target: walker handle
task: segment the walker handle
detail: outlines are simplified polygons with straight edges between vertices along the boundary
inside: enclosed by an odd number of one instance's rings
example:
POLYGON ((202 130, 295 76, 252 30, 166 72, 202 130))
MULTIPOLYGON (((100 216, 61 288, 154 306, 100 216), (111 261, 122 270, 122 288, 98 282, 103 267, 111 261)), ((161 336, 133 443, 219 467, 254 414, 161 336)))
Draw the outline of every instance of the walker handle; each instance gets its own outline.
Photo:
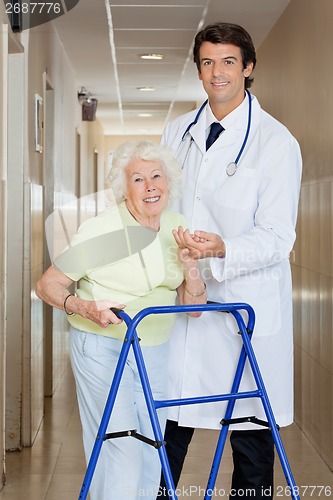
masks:
POLYGON ((119 308, 113 307, 110 308, 110 309, 118 318, 122 319, 120 315, 118 314, 124 310, 119 308))

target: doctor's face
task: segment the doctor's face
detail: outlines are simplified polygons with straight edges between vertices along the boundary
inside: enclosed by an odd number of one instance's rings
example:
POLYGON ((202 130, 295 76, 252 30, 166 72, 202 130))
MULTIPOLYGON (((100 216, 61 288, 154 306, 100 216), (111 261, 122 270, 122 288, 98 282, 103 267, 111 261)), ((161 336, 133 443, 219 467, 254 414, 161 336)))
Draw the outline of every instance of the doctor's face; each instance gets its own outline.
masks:
POLYGON ((212 110, 218 120, 220 120, 238 106, 244 100, 245 84, 245 78, 251 74, 254 65, 251 62, 244 70, 243 66, 241 49, 237 46, 223 43, 215 44, 205 41, 200 48, 200 70, 198 74, 209 99, 212 110))

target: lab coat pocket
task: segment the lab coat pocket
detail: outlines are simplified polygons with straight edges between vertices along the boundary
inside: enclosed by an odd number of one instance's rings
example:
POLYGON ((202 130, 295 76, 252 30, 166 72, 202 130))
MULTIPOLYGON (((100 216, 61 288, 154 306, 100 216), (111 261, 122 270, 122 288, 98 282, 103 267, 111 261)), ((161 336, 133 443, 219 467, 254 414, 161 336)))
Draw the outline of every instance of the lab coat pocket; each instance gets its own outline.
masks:
POLYGON ((255 169, 243 168, 242 170, 239 166, 239 170, 232 176, 225 178, 221 184, 217 188, 214 194, 215 201, 221 206, 238 210, 251 210, 257 205, 257 177, 255 169))
MULTIPOLYGON (((228 302, 241 302, 249 304, 254 309, 255 315, 254 337, 264 337, 276 335, 279 331, 281 327, 281 314, 280 299, 279 280, 274 278, 262 279, 248 278, 240 278, 237 283, 234 283, 227 292, 227 298, 228 302)), ((227 318, 228 326, 233 333, 238 333, 238 329, 234 319, 230 314, 227 318)), ((242 313, 245 323, 247 322, 247 313, 242 313)))

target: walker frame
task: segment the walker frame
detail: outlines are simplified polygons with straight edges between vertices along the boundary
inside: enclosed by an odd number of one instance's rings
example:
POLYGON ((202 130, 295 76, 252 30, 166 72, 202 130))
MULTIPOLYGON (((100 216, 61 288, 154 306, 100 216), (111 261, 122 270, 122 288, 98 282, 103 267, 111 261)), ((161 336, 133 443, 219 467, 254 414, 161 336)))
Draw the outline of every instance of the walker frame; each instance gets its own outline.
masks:
POLYGON ((255 323, 255 314, 253 308, 247 303, 218 303, 210 302, 206 304, 192 305, 158 306, 148 307, 137 313, 132 320, 123 310, 115 310, 118 316, 124 320, 127 326, 127 330, 122 347, 94 445, 86 471, 78 500, 86 500, 103 442, 108 439, 126 436, 132 436, 157 448, 164 478, 170 500, 178 500, 168 460, 163 436, 157 414, 157 409, 164 407, 228 401, 225 415, 221 422, 222 427, 219 436, 203 500, 211 500, 215 485, 230 424, 248 421, 262 425, 270 429, 292 499, 296 500, 300 499, 298 491, 279 432, 279 428, 276 422, 255 355, 251 342, 252 334, 255 323), (153 314, 183 313, 194 312, 218 311, 232 314, 237 323, 243 343, 240 354, 230 394, 221 394, 169 400, 154 400, 151 389, 136 329, 139 323, 147 316, 153 314), (132 346, 152 426, 155 441, 141 435, 134 430, 126 430, 111 434, 106 433, 107 428, 129 351, 132 346), (255 416, 245 417, 241 419, 231 419, 236 399, 260 398, 266 415, 267 421, 258 420, 255 416), (253 374, 257 389, 252 391, 238 392, 245 365, 247 358, 253 374), (240 311, 247 311, 248 317, 246 326, 240 311))

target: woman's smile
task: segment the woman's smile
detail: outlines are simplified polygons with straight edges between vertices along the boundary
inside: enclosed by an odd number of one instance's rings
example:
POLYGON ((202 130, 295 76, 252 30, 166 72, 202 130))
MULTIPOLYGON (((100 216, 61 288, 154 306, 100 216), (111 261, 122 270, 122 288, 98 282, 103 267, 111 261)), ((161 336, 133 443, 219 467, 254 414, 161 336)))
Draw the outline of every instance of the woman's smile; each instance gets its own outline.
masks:
POLYGON ((144 201, 144 202, 149 203, 154 203, 160 200, 160 196, 156 196, 158 197, 145 198, 144 201))

